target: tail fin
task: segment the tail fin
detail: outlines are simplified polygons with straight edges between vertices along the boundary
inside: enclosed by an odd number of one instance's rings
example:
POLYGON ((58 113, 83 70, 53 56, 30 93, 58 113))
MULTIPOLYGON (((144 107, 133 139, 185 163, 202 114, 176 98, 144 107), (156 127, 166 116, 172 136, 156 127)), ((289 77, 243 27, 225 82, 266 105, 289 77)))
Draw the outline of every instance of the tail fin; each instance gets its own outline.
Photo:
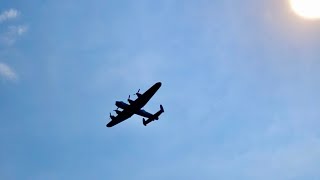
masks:
POLYGON ((146 120, 143 118, 143 125, 146 126, 147 124, 146 120))
POLYGON ((163 112, 164 112, 164 109, 162 105, 160 105, 160 111, 163 112))

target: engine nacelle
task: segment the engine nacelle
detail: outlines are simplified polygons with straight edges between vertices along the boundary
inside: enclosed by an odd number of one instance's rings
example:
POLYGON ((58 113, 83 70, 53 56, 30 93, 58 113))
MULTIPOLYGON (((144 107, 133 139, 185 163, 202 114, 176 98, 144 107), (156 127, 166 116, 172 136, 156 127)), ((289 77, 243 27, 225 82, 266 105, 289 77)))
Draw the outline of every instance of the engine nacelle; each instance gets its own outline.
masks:
POLYGON ((119 108, 124 109, 129 106, 129 105, 122 101, 116 101, 115 105, 119 108))
POLYGON ((115 118, 115 116, 111 115, 111 112, 110 115, 111 120, 114 120, 115 118))
POLYGON ((140 88, 137 92, 137 93, 134 94, 137 95, 138 98, 141 97, 142 94, 138 93, 140 92, 140 88))
POLYGON ((131 105, 134 101, 130 99, 129 100, 128 98, 128 101, 131 105))
POLYGON ((120 112, 122 111, 117 110, 113 110, 118 114, 122 113, 120 112))

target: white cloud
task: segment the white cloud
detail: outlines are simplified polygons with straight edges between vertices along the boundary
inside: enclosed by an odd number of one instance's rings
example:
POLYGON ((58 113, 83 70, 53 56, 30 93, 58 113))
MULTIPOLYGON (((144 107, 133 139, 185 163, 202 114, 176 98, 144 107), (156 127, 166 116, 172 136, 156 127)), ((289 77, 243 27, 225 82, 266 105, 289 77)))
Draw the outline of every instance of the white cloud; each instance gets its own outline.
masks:
POLYGON ((13 81, 17 80, 18 76, 17 75, 12 69, 12 68, 7 65, 8 64, 2 63, 0 61, 0 77, 6 80, 10 80, 13 81))
POLYGON ((24 34, 27 30, 27 27, 25 26, 18 26, 16 30, 17 34, 20 35, 24 34))
POLYGON ((18 37, 22 35, 26 32, 27 32, 28 28, 27 26, 23 25, 20 25, 16 26, 12 26, 8 27, 8 30, 4 33, 0 35, 0 41, 5 44, 8 45, 13 45, 16 41, 18 37))
POLYGON ((21 35, 25 33, 27 30, 27 26, 23 25, 18 25, 20 26, 10 26, 9 29, 8 33, 11 34, 17 35, 21 35))
MULTIPOLYGON (((28 30, 27 26, 23 25, 12 25, 7 27, 5 31, 4 27, 2 32, 0 32, 0 43, 5 45, 6 46, 10 46, 14 44, 19 36, 23 35, 28 30)), ((5 21, 17 18, 20 14, 20 13, 18 10, 11 8, 0 13, 0 23, 5 22, 5 21)))
POLYGON ((12 9, 11 7, 11 9, 4 11, 0 14, 0 22, 3 22, 7 20, 13 19, 17 17, 18 17, 19 13, 19 11, 15 9, 12 9))

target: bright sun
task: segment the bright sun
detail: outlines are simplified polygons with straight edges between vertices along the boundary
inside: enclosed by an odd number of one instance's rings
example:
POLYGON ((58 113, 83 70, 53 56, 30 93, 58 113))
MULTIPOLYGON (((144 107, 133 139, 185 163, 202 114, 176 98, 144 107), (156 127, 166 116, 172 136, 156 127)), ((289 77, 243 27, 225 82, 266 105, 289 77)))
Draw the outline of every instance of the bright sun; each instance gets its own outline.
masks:
POLYGON ((299 15, 305 18, 312 19, 320 19, 320 0, 290 0, 291 7, 295 13, 296 12, 299 15))

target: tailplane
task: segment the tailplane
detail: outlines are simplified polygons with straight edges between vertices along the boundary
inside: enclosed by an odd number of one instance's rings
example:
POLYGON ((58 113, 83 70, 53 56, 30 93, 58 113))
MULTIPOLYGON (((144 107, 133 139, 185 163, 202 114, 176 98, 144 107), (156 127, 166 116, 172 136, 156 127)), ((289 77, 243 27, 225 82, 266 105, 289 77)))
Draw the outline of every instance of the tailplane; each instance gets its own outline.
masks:
POLYGON ((145 120, 143 117, 143 125, 145 126, 151 122, 155 120, 158 120, 159 116, 164 112, 164 109, 162 105, 160 105, 160 110, 149 118, 150 119, 145 120))

